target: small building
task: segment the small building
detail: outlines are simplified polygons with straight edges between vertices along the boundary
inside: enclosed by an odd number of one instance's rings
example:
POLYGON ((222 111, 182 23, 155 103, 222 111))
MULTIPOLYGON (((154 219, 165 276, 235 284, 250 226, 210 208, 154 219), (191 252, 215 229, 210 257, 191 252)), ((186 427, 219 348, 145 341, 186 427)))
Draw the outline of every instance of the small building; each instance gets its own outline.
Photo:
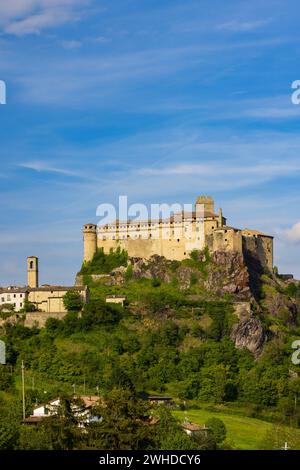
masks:
POLYGON ((14 311, 18 312, 19 311, 24 308, 24 304, 27 296, 27 288, 25 287, 17 287, 11 286, 4 288, 0 288, 0 307, 7 305, 11 305, 14 307, 14 311))
POLYGON ((172 397, 168 396, 159 396, 151 395, 146 398, 150 401, 151 404, 164 404, 171 405, 173 404, 172 397))
POLYGON ((204 433, 206 437, 208 432, 209 428, 207 428, 205 424, 203 425, 198 425, 198 424, 187 421, 185 421, 182 425, 183 430, 185 431, 187 435, 192 436, 197 435, 195 434, 204 433))
POLYGON ((127 300, 127 297, 124 295, 109 295, 107 296, 106 297, 106 303, 111 303, 118 304, 122 305, 122 307, 124 306, 127 300))

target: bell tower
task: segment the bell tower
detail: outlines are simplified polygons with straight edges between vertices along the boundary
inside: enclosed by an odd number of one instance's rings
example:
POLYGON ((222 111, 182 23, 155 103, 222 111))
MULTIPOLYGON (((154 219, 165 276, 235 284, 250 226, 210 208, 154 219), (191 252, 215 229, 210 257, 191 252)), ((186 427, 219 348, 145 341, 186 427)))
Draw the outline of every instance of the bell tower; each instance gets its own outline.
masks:
POLYGON ((28 286, 31 288, 37 288, 38 286, 38 258, 34 256, 31 256, 27 258, 27 270, 28 282, 28 286))

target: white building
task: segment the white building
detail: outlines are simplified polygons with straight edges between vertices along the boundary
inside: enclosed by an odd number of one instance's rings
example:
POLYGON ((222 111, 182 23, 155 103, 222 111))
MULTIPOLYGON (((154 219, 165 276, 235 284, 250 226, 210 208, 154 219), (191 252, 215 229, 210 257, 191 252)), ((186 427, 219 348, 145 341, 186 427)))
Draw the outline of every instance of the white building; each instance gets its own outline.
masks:
MULTIPOLYGON (((78 420, 79 424, 78 423, 79 427, 83 427, 93 422, 100 421, 102 418, 94 415, 92 412, 93 407, 99 402, 100 398, 97 396, 80 396, 78 397, 74 397, 74 401, 71 406, 74 414, 78 420)), ((43 419, 50 416, 54 416, 58 414, 60 403, 60 399, 58 398, 47 403, 39 405, 33 409, 33 415, 32 415, 25 419, 25 423, 30 424, 35 424, 39 422, 43 419)))
POLYGON ((24 307, 24 303, 27 295, 27 290, 24 286, 24 288, 20 287, 21 288, 13 287, 8 287, 4 288, 0 288, 0 307, 6 304, 13 305, 16 312, 20 311, 24 307))

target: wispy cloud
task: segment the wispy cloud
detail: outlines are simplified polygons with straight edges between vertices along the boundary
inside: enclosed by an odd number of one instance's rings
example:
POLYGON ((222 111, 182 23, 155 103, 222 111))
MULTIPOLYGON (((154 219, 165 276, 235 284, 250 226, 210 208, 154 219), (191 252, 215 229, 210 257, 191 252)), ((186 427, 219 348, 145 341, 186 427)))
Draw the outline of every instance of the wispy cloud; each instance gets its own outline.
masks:
POLYGON ((233 20, 216 25, 215 29, 219 30, 233 32, 247 32, 254 31, 263 27, 270 23, 272 21, 272 17, 267 19, 257 20, 252 21, 234 20, 233 20))
POLYGON ((188 163, 159 168, 145 168, 138 171, 139 174, 152 176, 173 175, 199 175, 212 176, 216 175, 220 176, 231 175, 249 175, 258 176, 264 179, 272 179, 273 177, 285 175, 295 174, 295 172, 300 172, 300 162, 295 161, 291 162, 274 162, 274 160, 257 162, 250 166, 242 164, 238 166, 228 164, 228 162, 224 164, 222 163, 218 164, 216 163, 198 164, 188 163))
POLYGON ((35 171, 35 172, 39 172, 54 173, 65 175, 65 176, 78 177, 81 175, 76 172, 71 170, 53 166, 44 161, 33 161, 31 162, 27 162, 19 163, 18 165, 19 167, 35 171))
POLYGON ((211 70, 212 58, 215 57, 214 66, 223 70, 222 64, 217 65, 219 56, 223 61, 223 53, 235 54, 239 57, 244 57, 244 50, 256 50, 260 48, 272 48, 286 40, 272 37, 272 39, 211 44, 191 45, 182 47, 148 48, 126 53, 101 54, 93 52, 87 56, 59 58, 45 62, 41 59, 24 68, 24 72, 19 74, 17 80, 25 100, 35 103, 50 104, 56 105, 69 103, 76 104, 80 103, 86 106, 86 102, 96 105, 107 103, 111 106, 116 103, 116 93, 124 93, 128 96, 141 82, 144 86, 155 83, 158 78, 164 79, 175 76, 190 76, 190 71, 197 67, 199 82, 211 80, 211 70), (41 70, 41 60, 44 66, 41 70))
POLYGON ((74 22, 81 18, 82 12, 82 7, 86 7, 90 3, 89 0, 12 0, 8 2, 1 2, 0 7, 0 24, 5 33, 21 36, 31 34, 39 34, 44 28, 56 27, 69 22, 74 22))

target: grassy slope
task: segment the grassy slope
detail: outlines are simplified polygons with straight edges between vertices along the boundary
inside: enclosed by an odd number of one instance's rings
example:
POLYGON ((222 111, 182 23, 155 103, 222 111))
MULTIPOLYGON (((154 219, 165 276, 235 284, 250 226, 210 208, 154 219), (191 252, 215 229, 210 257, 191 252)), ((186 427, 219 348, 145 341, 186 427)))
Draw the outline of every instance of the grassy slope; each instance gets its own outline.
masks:
MULTIPOLYGON (((257 450, 267 431, 273 426, 272 423, 253 418, 227 414, 218 412, 216 413, 201 409, 191 409, 186 412, 182 411, 174 411, 174 415, 183 422, 186 415, 190 421, 199 424, 203 424, 210 418, 215 417, 221 419, 227 427, 227 441, 231 444, 234 449, 247 450, 257 450)), ((295 430, 295 432, 300 436, 300 430, 295 430)))

